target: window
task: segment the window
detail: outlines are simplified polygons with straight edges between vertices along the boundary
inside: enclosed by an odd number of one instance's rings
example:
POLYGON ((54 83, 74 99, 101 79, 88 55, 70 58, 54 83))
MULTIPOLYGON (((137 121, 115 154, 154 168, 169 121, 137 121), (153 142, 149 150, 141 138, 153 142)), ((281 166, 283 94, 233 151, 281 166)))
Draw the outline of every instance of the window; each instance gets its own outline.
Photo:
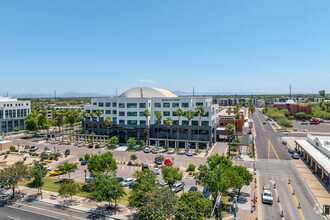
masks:
POLYGON ((194 125, 198 126, 198 121, 194 120, 192 121, 192 125, 194 125))
POLYGON ((113 112, 112 110, 113 114, 117 115, 115 114, 117 114, 117 110, 113 110, 113 112))
POLYGON ((106 102, 108 103, 105 103, 106 108, 107 107, 111 107, 111 103, 110 102, 106 102))
POLYGON ((90 110, 86 110, 87 113, 90 113, 90 110))
POLYGON ((163 103, 163 107, 166 108, 170 108, 170 103, 163 103))
POLYGON ((112 107, 117 107, 117 103, 115 102, 113 102, 112 105, 112 107))
POLYGON ((125 112, 121 111, 119 112, 119 116, 125 116, 125 112))
POLYGON ((209 124, 209 122, 207 121, 202 121, 202 126, 208 126, 209 124))
POLYGON ((137 116, 137 112, 127 112, 127 116, 137 116))
POLYGON ((106 110, 106 112, 105 110, 106 114, 111 114, 111 110, 106 110))
POLYGON ((142 108, 146 108, 146 103, 139 103, 139 107, 142 108))
POLYGON ((146 121, 144 120, 140 120, 140 125, 146 125, 146 121))
POLYGON ((161 107, 161 103, 154 103, 154 107, 159 108, 161 107))
POLYGON ((176 127, 179 123, 179 121, 177 120, 173 120, 173 125, 176 125, 176 127))
POLYGON ((119 124, 122 125, 126 124, 125 123, 125 120, 119 120, 119 124))
POLYGON ((164 111, 163 114, 163 116, 170 116, 170 112, 168 111, 164 111))
POLYGON ((104 103, 100 102, 99 105, 99 107, 104 107, 104 103))
POLYGON ((209 112, 205 112, 205 115, 201 116, 204 117, 209 117, 209 112))
POLYGON ((137 125, 137 120, 128 120, 127 123, 129 125, 137 125))
POLYGON ((137 108, 137 103, 127 103, 127 108, 137 108))
POLYGON ((119 108, 125 108, 125 103, 119 103, 119 108))
POLYGON ((144 117, 143 112, 139 112, 139 116, 142 117, 144 117))
POLYGON ((161 124, 161 121, 156 120, 155 119, 154 124, 161 124))
POLYGON ((93 106, 97 106, 97 103, 95 102, 94 101, 93 106))
POLYGON ((188 108, 189 107, 189 103, 182 103, 182 107, 184 108, 188 108))
POLYGON ((203 102, 196 102, 196 106, 203 106, 203 102))
POLYGON ((182 123, 182 125, 189 125, 189 121, 187 120, 183 120, 182 123))
POLYGON ((176 111, 173 111, 172 114, 172 116, 177 116, 176 111))
POLYGON ((172 108, 179 108, 179 103, 172 103, 172 108))

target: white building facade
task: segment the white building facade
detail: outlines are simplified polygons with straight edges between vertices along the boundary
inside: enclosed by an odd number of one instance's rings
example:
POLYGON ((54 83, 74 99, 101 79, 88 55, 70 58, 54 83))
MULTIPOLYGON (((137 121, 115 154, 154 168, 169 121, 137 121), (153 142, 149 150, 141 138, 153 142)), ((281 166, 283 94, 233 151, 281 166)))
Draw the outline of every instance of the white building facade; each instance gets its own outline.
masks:
POLYGON ((10 132, 16 130, 24 130, 25 128, 25 122, 27 115, 27 114, 31 112, 31 103, 30 101, 22 100, 17 100, 16 98, 8 97, 0 97, 0 135, 4 132, 10 132))
POLYGON ((180 139, 188 139, 188 127, 189 125, 189 139, 196 140, 199 132, 200 140, 207 141, 214 144, 215 138, 215 129, 218 123, 218 105, 212 103, 212 97, 179 97, 168 90, 155 88, 143 87, 141 88, 134 88, 126 91, 118 97, 108 98, 93 98, 90 105, 85 106, 85 110, 89 113, 98 109, 102 110, 103 114, 98 119, 94 118, 92 122, 91 118, 87 118, 83 128, 98 134, 107 134, 111 130, 111 135, 117 135, 120 142, 126 142, 128 138, 132 137, 138 139, 136 141, 145 140, 145 134, 146 126, 150 126, 150 138, 162 138, 177 139, 177 127, 180 126, 180 139), (176 114, 177 108, 181 108, 184 112, 191 110, 195 113, 195 117, 189 122, 184 115, 180 119, 176 114), (196 112, 199 107, 204 107, 206 114, 200 118, 196 112), (103 121, 108 115, 113 121, 112 126, 108 127, 103 121), (168 116, 173 120, 173 125, 168 126, 164 123, 168 116), (143 112, 147 108, 151 114, 147 122, 143 112), (162 121, 157 121, 156 116, 156 112, 161 112, 162 116, 162 121))

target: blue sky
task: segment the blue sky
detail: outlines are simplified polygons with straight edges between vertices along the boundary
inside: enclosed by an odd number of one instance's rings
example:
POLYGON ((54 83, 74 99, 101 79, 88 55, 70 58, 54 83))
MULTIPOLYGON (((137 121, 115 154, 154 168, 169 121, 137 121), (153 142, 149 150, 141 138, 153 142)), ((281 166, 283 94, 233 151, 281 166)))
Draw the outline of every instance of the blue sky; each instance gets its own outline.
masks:
POLYGON ((79 93, 93 93, 113 95, 117 88, 118 94, 132 87, 145 86, 165 88, 174 91, 191 92, 194 85, 196 92, 226 94, 288 93, 290 82, 294 93, 317 93, 320 89, 330 90, 330 1, 326 0, 312 1, 272 0, 235 0, 231 1, 213 0, 198 1, 192 0, 107 0, 101 1, 65 0, 1 0, 0 5, 0 95, 8 94, 52 94, 56 88, 58 94, 79 93))

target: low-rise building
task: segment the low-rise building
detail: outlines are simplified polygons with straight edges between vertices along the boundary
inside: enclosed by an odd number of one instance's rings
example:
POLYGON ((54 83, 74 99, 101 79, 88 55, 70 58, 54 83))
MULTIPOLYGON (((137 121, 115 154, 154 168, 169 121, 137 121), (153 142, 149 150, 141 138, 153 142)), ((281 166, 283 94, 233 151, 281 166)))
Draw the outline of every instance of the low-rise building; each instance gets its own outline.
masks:
POLYGON ((228 112, 228 108, 223 108, 219 113, 219 127, 225 127, 228 123, 233 124, 238 132, 243 132, 243 129, 245 121, 245 110, 242 109, 238 112, 240 117, 238 118, 240 119, 236 119, 236 115, 232 112, 231 111, 229 115, 228 112))
POLYGON ((4 132, 10 132, 16 130, 24 130, 25 128, 25 121, 28 113, 30 113, 31 109, 31 103, 30 101, 22 100, 17 100, 16 98, 8 97, 0 97, 0 135, 4 132))
POLYGON ((283 102, 279 103, 274 103, 273 107, 278 109, 280 110, 285 108, 289 110, 290 114, 294 115, 299 112, 305 112, 307 114, 312 114, 312 108, 311 104, 307 103, 297 103, 292 100, 289 100, 284 103, 283 102))
POLYGON ((50 120, 52 117, 52 110, 53 108, 57 111, 68 109, 73 109, 77 111, 80 109, 81 112, 85 111, 84 110, 84 105, 56 105, 52 104, 47 106, 48 108, 48 106, 50 107, 47 111, 47 116, 50 120))

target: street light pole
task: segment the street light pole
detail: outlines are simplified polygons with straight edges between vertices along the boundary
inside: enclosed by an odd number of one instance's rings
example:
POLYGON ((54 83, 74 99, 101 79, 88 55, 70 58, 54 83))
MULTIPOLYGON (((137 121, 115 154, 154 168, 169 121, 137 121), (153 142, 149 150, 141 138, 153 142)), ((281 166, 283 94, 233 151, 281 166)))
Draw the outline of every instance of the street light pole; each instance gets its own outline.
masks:
POLYGON ((85 178, 85 184, 87 182, 86 177, 87 170, 85 169, 84 168, 85 178))
POLYGON ((43 199, 42 195, 42 191, 41 187, 42 183, 42 173, 40 165, 37 161, 34 161, 34 163, 38 165, 40 173, 40 193, 41 199, 43 199))

